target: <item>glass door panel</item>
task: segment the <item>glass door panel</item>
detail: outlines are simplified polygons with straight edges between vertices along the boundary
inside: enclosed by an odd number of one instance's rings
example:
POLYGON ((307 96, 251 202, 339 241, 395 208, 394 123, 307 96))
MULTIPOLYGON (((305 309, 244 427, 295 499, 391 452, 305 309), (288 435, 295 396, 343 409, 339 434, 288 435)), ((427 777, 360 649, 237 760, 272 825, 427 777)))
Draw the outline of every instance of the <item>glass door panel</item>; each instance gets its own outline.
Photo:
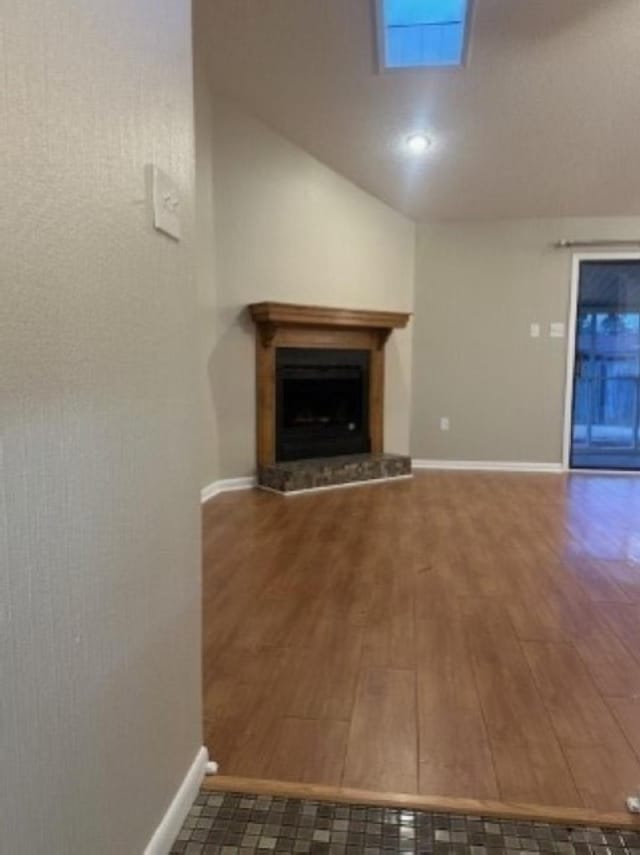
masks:
POLYGON ((575 354, 571 463, 572 468, 640 469, 640 261, 598 261, 581 263, 579 286, 575 354))

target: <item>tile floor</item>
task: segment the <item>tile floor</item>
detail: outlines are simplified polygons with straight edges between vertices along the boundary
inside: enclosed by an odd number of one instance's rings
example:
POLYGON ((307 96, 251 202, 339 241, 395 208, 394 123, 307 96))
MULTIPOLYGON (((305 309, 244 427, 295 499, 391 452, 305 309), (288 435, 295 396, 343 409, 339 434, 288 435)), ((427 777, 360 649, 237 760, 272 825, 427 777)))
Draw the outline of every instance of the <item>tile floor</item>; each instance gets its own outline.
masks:
POLYGON ((523 853, 560 853, 564 855, 640 855, 640 831, 572 827, 426 812, 308 801, 275 797, 214 793, 202 791, 191 811, 172 849, 172 855, 243 855, 250 853, 309 853, 313 855, 339 855, 387 853, 420 853, 441 855, 491 855, 523 853))

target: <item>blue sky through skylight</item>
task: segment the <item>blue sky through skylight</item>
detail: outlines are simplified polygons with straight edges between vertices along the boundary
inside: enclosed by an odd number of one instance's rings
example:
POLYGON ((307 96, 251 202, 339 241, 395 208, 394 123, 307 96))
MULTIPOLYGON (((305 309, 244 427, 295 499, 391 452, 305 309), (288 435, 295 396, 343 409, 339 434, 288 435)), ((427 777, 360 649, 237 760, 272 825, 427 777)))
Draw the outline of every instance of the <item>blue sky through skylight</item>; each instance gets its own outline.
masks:
POLYGON ((468 0, 383 0, 384 22, 385 65, 390 68, 424 66, 453 66, 462 64, 464 49, 468 0))

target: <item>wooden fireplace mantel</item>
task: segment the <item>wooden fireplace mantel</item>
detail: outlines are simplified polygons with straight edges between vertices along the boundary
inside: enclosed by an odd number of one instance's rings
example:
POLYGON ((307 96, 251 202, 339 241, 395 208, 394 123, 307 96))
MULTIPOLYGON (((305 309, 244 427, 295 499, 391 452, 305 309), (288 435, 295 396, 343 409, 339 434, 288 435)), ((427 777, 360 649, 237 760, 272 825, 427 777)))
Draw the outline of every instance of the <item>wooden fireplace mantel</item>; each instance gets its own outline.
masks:
POLYGON ((369 423, 372 453, 384 452, 383 426, 384 416, 384 351, 386 342, 393 329, 407 327, 411 313, 325 307, 261 301, 248 307, 256 326, 257 412, 257 448, 258 466, 266 466, 275 462, 276 411, 276 348, 281 347, 294 347, 368 350, 370 354, 369 377, 369 423))
POLYGON ((410 318, 410 314, 406 313, 372 310, 346 309, 271 302, 254 303, 249 306, 252 318, 257 325, 263 337, 272 335, 278 326, 298 326, 322 328, 355 329, 376 330, 385 341, 394 328, 405 328, 410 318))

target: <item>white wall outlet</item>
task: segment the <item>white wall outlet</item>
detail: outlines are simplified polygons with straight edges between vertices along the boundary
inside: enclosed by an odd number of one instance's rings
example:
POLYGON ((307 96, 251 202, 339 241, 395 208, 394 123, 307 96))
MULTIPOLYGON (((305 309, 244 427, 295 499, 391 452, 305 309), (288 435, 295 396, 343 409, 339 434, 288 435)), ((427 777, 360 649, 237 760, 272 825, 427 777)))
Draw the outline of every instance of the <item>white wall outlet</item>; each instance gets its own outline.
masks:
POLYGON ((450 429, 450 421, 448 417, 441 417, 440 422, 440 427, 441 431, 449 431, 450 429))
POLYGON ((565 338, 565 326, 564 322, 551 322, 549 332, 551 338, 565 338))
POLYGON ((541 328, 539 323, 535 322, 530 324, 530 338, 539 338, 541 333, 541 328))
POLYGON ((181 202, 178 188, 169 176, 153 165, 152 170, 152 198, 154 221, 154 227, 178 241, 181 237, 181 202))

